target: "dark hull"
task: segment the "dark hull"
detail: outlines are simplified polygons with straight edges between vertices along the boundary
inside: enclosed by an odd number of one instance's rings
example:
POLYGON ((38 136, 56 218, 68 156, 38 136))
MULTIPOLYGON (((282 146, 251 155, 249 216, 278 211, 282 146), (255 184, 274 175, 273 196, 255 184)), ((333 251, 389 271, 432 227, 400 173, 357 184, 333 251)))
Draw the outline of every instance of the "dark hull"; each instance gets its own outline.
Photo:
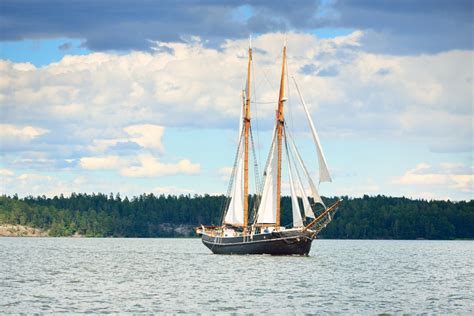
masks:
POLYGON ((202 237, 203 244, 211 250, 215 254, 259 254, 282 255, 308 255, 314 235, 314 234, 308 231, 304 232, 298 231, 283 231, 270 233, 254 235, 252 238, 248 237, 220 237, 214 237, 204 234, 202 237))

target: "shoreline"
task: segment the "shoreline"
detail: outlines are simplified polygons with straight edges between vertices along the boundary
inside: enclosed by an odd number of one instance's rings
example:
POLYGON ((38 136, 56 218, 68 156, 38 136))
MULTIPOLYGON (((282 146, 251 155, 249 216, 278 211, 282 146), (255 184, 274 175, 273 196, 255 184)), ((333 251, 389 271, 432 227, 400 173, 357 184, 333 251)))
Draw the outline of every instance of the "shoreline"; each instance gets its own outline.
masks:
MULTIPOLYGON (((110 238, 141 239, 199 239, 199 236, 165 236, 161 237, 157 236, 153 237, 140 237, 118 236, 92 236, 82 235, 76 232, 75 234, 67 236, 49 236, 49 230, 44 230, 28 226, 8 224, 0 224, 0 239, 3 237, 24 237, 33 238, 37 237, 48 238, 80 238, 91 239, 110 238)), ((365 239, 327 238, 316 238, 322 240, 338 240, 379 241, 474 241, 474 239, 465 238, 451 239, 397 239, 382 238, 374 239, 365 239)))
POLYGON ((49 232, 41 229, 28 226, 21 225, 7 224, 0 224, 0 237, 49 237, 49 232))

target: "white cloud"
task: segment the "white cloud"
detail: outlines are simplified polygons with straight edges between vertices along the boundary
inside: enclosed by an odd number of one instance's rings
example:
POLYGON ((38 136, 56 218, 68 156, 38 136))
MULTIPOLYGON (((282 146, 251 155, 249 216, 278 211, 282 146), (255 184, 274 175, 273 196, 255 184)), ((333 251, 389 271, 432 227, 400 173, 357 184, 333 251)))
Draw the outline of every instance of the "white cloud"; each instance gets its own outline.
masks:
POLYGON ((148 124, 143 124, 139 125, 131 125, 122 129, 128 135, 125 137, 110 139, 95 139, 92 141, 92 145, 87 148, 93 152, 102 152, 106 151, 111 147, 121 143, 133 142, 143 148, 150 149, 155 149, 161 152, 165 151, 162 143, 162 139, 164 132, 164 127, 158 125, 148 124))
MULTIPOLYGON (((1 61, 2 79, 9 85, 0 85, 2 104, 8 119, 18 125, 42 118, 58 129, 71 129, 72 141, 91 144, 94 139, 110 139, 133 138, 140 146, 162 150, 162 145, 159 140, 160 130, 144 123, 152 122, 158 126, 187 126, 220 127, 235 123, 240 111, 240 90, 245 79, 246 40, 228 40, 220 50, 203 47, 199 40, 186 43, 156 43, 169 47, 173 52, 158 51, 154 53, 135 52, 122 55, 97 53, 81 56, 66 56, 61 61, 39 68, 1 61), (130 134, 124 137, 123 128, 130 134)), ((359 49, 362 32, 356 31, 351 34, 323 40, 308 34, 288 33, 288 60, 290 74, 296 74, 306 101, 320 119, 332 118, 320 127, 325 134, 370 137, 376 130, 378 136, 407 136, 411 138, 424 137, 429 145, 438 144, 440 134, 445 144, 462 138, 465 144, 472 131, 472 51, 453 51, 432 55, 410 56, 379 55, 367 53, 359 49), (301 73, 305 67, 316 70, 312 73, 301 73)), ((262 101, 274 101, 277 91, 283 33, 263 34, 254 39, 255 83, 256 91, 252 94, 262 101)), ((271 126, 275 103, 258 105, 259 116, 267 118, 265 127, 271 126)))
POLYGON ((356 185, 346 186, 348 185, 339 185, 336 182, 337 189, 335 190, 335 194, 340 196, 345 195, 353 197, 360 196, 366 195, 364 194, 373 195, 380 194, 382 189, 379 183, 377 183, 373 178, 369 177, 364 180, 363 179, 356 185))
POLYGON ((20 142, 23 143, 28 142, 49 132, 49 130, 37 127, 29 126, 20 127, 15 125, 7 124, 0 124, 0 136, 2 143, 13 144, 20 142))
POLYGON ((181 188, 174 186, 165 186, 163 187, 156 187, 152 189, 153 193, 160 195, 160 194, 171 195, 188 194, 195 193, 195 191, 191 189, 181 188))
POLYGON ((0 169, 0 176, 5 177, 10 177, 15 175, 16 174, 12 171, 8 169, 0 169))
POLYGON ((14 175, 15 177, 15 172, 11 170, 7 169, 0 169, 0 188, 1 192, 0 193, 2 193, 6 192, 7 186, 11 186, 15 181, 14 175))
POLYGON ((35 173, 23 173, 15 178, 15 181, 10 183, 9 187, 2 188, 2 193, 7 194, 12 194, 16 193, 20 196, 24 196, 31 195, 36 196, 43 195, 52 196, 62 194, 67 194, 71 193, 74 187, 65 184, 64 182, 53 176, 35 173))
POLYGON ((156 158, 151 155, 139 155, 138 158, 139 165, 130 166, 120 170, 121 175, 128 177, 151 177, 167 175, 184 174, 196 174, 200 172, 200 164, 195 164, 190 161, 186 159, 181 160, 176 163, 162 163, 156 158))
POLYGON ((117 138, 115 139, 95 139, 92 141, 92 145, 88 146, 88 149, 93 152, 103 152, 110 148, 111 147, 116 145, 121 142, 125 142, 128 140, 125 138, 117 138))
MULTIPOLYGON (((205 47, 198 40, 185 43, 157 43, 169 47, 173 53, 160 50, 153 53, 136 52, 119 55, 104 53, 64 57, 61 61, 37 68, 32 65, 0 61, 0 108, 4 124, 0 126, 0 135, 3 148, 2 166, 10 170, 15 163, 31 170, 48 167, 52 173, 59 170, 55 160, 79 161, 79 168, 92 170, 113 169, 123 175, 136 177, 199 172, 201 166, 188 160, 158 160, 152 156, 164 151, 162 139, 165 128, 186 126, 199 132, 199 128, 236 128, 241 105, 240 90, 245 80, 247 40, 228 40, 219 50, 205 47), (139 145, 124 154, 117 148, 130 143, 139 145), (18 145, 13 152, 7 145, 18 145)), ((288 62, 290 75, 295 74, 322 137, 327 143, 337 137, 357 142, 374 138, 378 141, 389 139, 421 144, 438 152, 468 152, 472 149, 473 121, 472 68, 474 51, 452 51, 430 55, 402 56, 370 54, 360 49, 362 32, 357 31, 352 34, 331 39, 322 39, 306 34, 288 33, 288 62)), ((272 128, 280 69, 282 33, 260 35, 254 39, 254 96, 257 101, 272 102, 255 104, 252 111, 259 114, 259 127, 272 128)), ((472 183, 469 173, 442 173, 438 170, 427 174, 425 179, 445 184, 453 190, 466 191, 472 183)), ((289 86, 288 123, 299 133, 301 119, 294 87, 289 86)), ((422 186, 421 174, 409 174, 397 180, 422 186)), ((171 153, 170 157, 194 157, 183 148, 183 152, 171 153)), ((363 189, 373 192, 377 191, 375 186, 368 183, 363 189)), ((71 172, 78 171, 76 165, 71 163, 71 172)))
POLYGON ((149 154, 143 154, 136 157, 126 157, 122 158, 118 156, 81 157, 80 164, 83 169, 94 170, 119 170, 121 175, 128 177, 150 177, 166 175, 185 174, 195 174, 200 172, 200 165, 191 162, 190 160, 186 159, 181 160, 176 163, 162 163, 155 157, 149 154))
POLYGON ((231 167, 223 167, 219 169, 218 172, 219 175, 222 180, 227 181, 229 180, 232 173, 233 168, 231 167))
POLYGON ((16 178, 21 181, 42 180, 48 180, 48 181, 53 179, 53 177, 45 175, 24 173, 26 174, 22 174, 16 178))
POLYGON ((81 167, 85 169, 96 170, 113 169, 117 169, 123 166, 126 163, 118 156, 105 156, 101 157, 83 157, 80 159, 80 163, 81 167))
POLYGON ((150 124, 145 124, 141 125, 133 125, 129 126, 124 129, 126 133, 130 134, 129 140, 134 142, 138 144, 144 148, 159 149, 157 150, 163 151, 164 149, 161 141, 164 131, 164 127, 150 124))
POLYGON ((467 167, 460 164, 456 164, 448 163, 440 164, 438 168, 432 166, 426 163, 419 163, 416 167, 405 172, 405 174, 394 179, 392 183, 399 185, 414 185, 428 188, 431 187, 444 187, 454 189, 463 193, 474 193, 474 167, 467 167))

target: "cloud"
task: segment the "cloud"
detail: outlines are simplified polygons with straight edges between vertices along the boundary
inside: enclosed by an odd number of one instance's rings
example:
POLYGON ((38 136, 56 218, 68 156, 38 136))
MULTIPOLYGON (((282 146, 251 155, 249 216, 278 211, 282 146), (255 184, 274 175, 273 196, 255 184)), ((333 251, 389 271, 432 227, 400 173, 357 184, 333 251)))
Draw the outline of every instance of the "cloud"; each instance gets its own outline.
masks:
POLYGON ((0 124, 0 147, 4 151, 8 150, 11 151, 23 150, 28 148, 27 145, 28 145, 41 136, 51 132, 47 129, 31 126, 21 126, 9 124, 0 124))
POLYGON ((139 154, 141 155, 124 157, 114 156, 84 157, 80 158, 80 165, 83 169, 92 170, 118 170, 122 176, 131 177, 150 177, 181 174, 196 174, 200 172, 200 165, 192 162, 186 158, 175 163, 162 163, 155 157, 149 154, 139 154))
POLYGON ((331 189, 336 192, 337 195, 341 196, 345 195, 354 197, 357 196, 362 196, 366 194, 373 195, 380 194, 383 190, 379 183, 376 182, 372 177, 368 177, 368 178, 359 180, 357 185, 353 185, 349 186, 345 185, 338 185, 336 189, 331 189))
MULTIPOLYGON (((0 184, 1 194, 11 195, 18 194, 20 197, 45 195, 51 197, 57 195, 63 194, 67 196, 74 192, 85 192, 89 193, 98 192, 110 192, 111 188, 109 181, 101 177, 94 176, 89 178, 86 176, 64 177, 64 173, 57 175, 48 175, 41 173, 29 172, 1 179, 0 184)), ((142 188, 136 188, 129 184, 125 183, 117 183, 113 188, 114 191, 134 195, 142 193, 142 188)))
POLYGON ((141 148, 150 149, 155 149, 163 153, 164 149, 162 142, 162 138, 164 133, 164 127, 162 126, 150 124, 141 124, 139 125, 131 125, 122 129, 128 136, 112 139, 94 139, 91 146, 87 147, 94 152, 103 152, 112 149, 122 151, 132 150, 136 151, 141 148))
POLYGON ((300 1, 298 7, 289 2, 283 3, 262 2, 248 3, 221 1, 203 3, 199 2, 153 1, 143 0, 132 3, 125 1, 115 1, 113 5, 97 2, 71 1, 67 3, 57 0, 49 0, 40 4, 34 1, 7 1, 2 4, 2 30, 0 40, 17 40, 27 38, 42 38, 63 37, 84 39, 84 45, 93 50, 150 50, 149 40, 170 41, 184 41, 195 36, 206 37, 212 42, 220 43, 230 38, 246 38, 249 33, 262 33, 272 30, 286 30, 292 27, 299 28, 304 27, 318 8, 318 1, 308 0, 300 1))
MULTIPOLYGON (((164 128, 173 127, 200 128, 236 128, 240 109, 240 89, 244 81, 246 61, 245 50, 246 40, 228 40, 220 50, 204 47, 199 39, 190 43, 158 42, 171 50, 152 53, 133 52, 128 54, 95 53, 82 56, 66 56, 61 61, 38 68, 31 65, 0 61, 0 96, 3 120, 10 123, 2 125, 2 146, 11 138, 9 149, 23 142, 24 155, 39 152, 43 154, 42 159, 78 159, 82 157, 140 154, 142 149, 164 151, 162 140, 164 128)), ((454 51, 433 55, 409 56, 396 56, 369 54, 360 49, 362 33, 357 31, 348 35, 323 40, 311 35, 288 33, 289 75, 295 74, 310 110, 315 118, 332 118, 323 124, 315 122, 324 138, 370 139, 383 137, 419 141, 437 152, 465 152, 472 149, 472 51, 454 51), (330 77, 317 76, 320 69, 337 69, 330 77), (294 73, 306 68, 306 73, 294 73)), ((283 34, 276 33, 254 37, 253 44, 260 49, 254 55, 256 101, 272 102, 258 105, 252 115, 258 112, 260 129, 271 129, 273 116, 283 34)), ((295 94, 291 93, 292 117, 288 117, 288 123, 304 121, 295 94)), ((3 161, 19 161, 7 152, 3 161)), ((295 124, 297 133, 305 124, 295 124)))
POLYGON ((40 128, 31 126, 19 127, 14 125, 8 124, 0 124, 0 137, 5 140, 9 140, 13 142, 19 142, 29 141, 36 138, 49 132, 47 129, 40 128))
POLYGON ((394 179, 393 183, 399 185, 412 185, 426 187, 446 187, 451 188, 463 193, 474 193, 474 166, 468 167, 461 164, 457 164, 447 163, 441 164, 437 167, 434 167, 426 163, 420 163, 414 168, 409 170, 402 176, 394 179))
POLYGON ((144 148, 158 149, 160 151, 164 150, 161 140, 164 132, 164 127, 150 124, 143 124, 141 125, 134 125, 126 127, 124 130, 130 135, 129 140, 134 142, 138 144, 144 148))
POLYGON ((219 169, 218 172, 219 175, 222 180, 227 181, 229 180, 232 173, 233 169, 232 167, 223 167, 219 169))
POLYGON ((11 194, 9 195, 17 194, 20 196, 26 196, 30 195, 35 196, 43 195, 50 196, 58 195, 63 193, 66 194, 71 193, 75 186, 68 185, 63 181, 53 176, 36 173, 23 173, 15 178, 8 186, 9 187, 2 188, 3 194, 11 194))
POLYGON ((59 50, 63 50, 64 51, 68 50, 72 48, 72 44, 70 42, 66 42, 64 43, 59 46, 58 47, 59 50))
POLYGON ((472 37, 474 33, 473 2, 469 0, 449 1, 450 0, 432 1, 368 1, 347 0, 330 2, 327 9, 332 12, 323 17, 324 24, 338 27, 358 29, 365 32, 361 42, 367 51, 379 53, 400 54, 437 53, 454 49, 472 49, 472 37))
POLYGON ((80 166, 85 169, 94 170, 98 170, 117 169, 124 165, 124 161, 120 157, 116 156, 106 156, 102 157, 84 157, 80 158, 80 166))
POLYGON ((156 187, 152 189, 153 193, 160 195, 162 194, 167 195, 173 195, 188 194, 195 193, 195 191, 191 189, 184 188, 180 188, 175 186, 162 186, 160 187, 156 187))
MULTIPOLYGON (((2 116, 11 139, 16 139, 9 148, 3 147, 1 166, 18 174, 40 172, 63 173, 66 169, 73 175, 90 170, 112 169, 110 162, 111 156, 116 176, 145 177, 149 174, 161 175, 188 174, 200 169, 209 153, 202 153, 201 160, 179 164, 179 157, 194 157, 191 146, 180 146, 181 138, 169 138, 171 156, 164 156, 163 134, 165 129, 170 135, 184 128, 199 135, 204 128, 218 134, 223 129, 237 129, 241 103, 241 88, 245 80, 247 40, 229 40, 219 49, 207 48, 200 39, 185 43, 163 42, 155 44, 171 48, 151 53, 135 52, 125 54, 97 53, 81 56, 66 56, 61 61, 37 68, 32 65, 0 61, 0 104, 2 116), (23 140, 23 145, 13 150, 12 146, 23 140)), ((362 44, 363 32, 354 32, 346 36, 322 40, 310 34, 288 33, 288 63, 290 75, 295 75, 322 139, 327 142, 345 140, 357 143, 368 141, 393 141, 401 144, 401 151, 409 150, 410 144, 435 151, 468 154, 472 147, 472 72, 473 52, 457 50, 432 55, 398 56, 367 53, 362 44), (338 69, 332 76, 318 76, 318 71, 327 68, 338 69), (300 72, 307 65, 311 71, 300 72)), ((266 134, 273 124, 281 57, 281 44, 285 34, 275 33, 255 37, 254 67, 255 99, 252 115, 259 114, 258 129, 266 134)), ((295 134, 307 131, 305 123, 294 87, 290 85, 287 122, 295 134)))
POLYGON ((16 174, 12 171, 8 169, 0 169, 0 176, 5 177, 10 177, 15 175, 16 174))
MULTIPOLYGON (((150 122, 157 126, 168 127, 175 126, 229 128, 234 126, 240 111, 240 91, 245 73, 245 40, 229 41, 219 50, 203 47, 200 41, 189 43, 160 43, 171 48, 172 52, 141 53, 137 52, 121 55, 98 53, 81 56, 67 56, 60 61, 41 68, 19 69, 17 64, 4 61, 0 63, 4 80, 10 82, 1 89, 5 117, 17 124, 28 125, 42 117, 44 124, 60 129, 60 133, 51 133, 50 138, 80 138, 82 143, 113 146, 120 142, 135 141, 142 147, 160 149, 159 127, 151 127, 150 122)), ((472 65, 472 51, 456 51, 428 56, 391 56, 370 54, 355 48, 360 44, 362 33, 354 31, 351 35, 322 40, 310 35, 288 33, 290 71, 303 70, 297 77, 307 103, 321 117, 332 117, 330 124, 323 126, 341 134, 349 135, 372 134, 376 131, 378 135, 398 133, 430 138, 434 136, 443 138, 442 143, 464 140, 455 149, 466 148, 466 139, 471 133, 472 74, 466 65, 472 65)), ((255 53, 257 94, 260 101, 273 101, 276 93, 280 46, 284 34, 268 34, 253 38, 254 45, 266 53, 255 53), (265 73, 270 85, 262 78, 265 73)), ((274 103, 259 105, 258 112, 261 117, 272 117, 274 103)), ((269 119, 261 121, 267 129, 272 126, 269 119)), ((429 145, 440 146, 438 141, 428 141, 429 145)))
POLYGON ((436 53, 452 49, 468 49, 472 47, 473 21, 473 5, 471 0, 411 1, 336 1, 302 0, 296 6, 293 1, 213 1, 204 3, 189 1, 184 2, 168 1, 115 1, 113 6, 98 1, 69 1, 51 0, 39 2, 31 0, 27 1, 3 0, 1 15, 3 21, 0 40, 35 39, 61 37, 84 39, 83 45, 94 51, 115 50, 150 50, 149 39, 164 42, 184 42, 194 37, 207 38, 208 44, 219 45, 230 39, 241 39, 253 34, 283 31, 311 32, 320 29, 335 28, 358 29, 364 31, 364 42, 369 51, 389 53, 409 53, 414 54, 422 52, 436 53))
POLYGON ((120 174, 127 177, 150 177, 170 175, 183 174, 196 174, 200 172, 200 165, 192 162, 186 159, 181 160, 176 163, 162 163, 158 161, 158 159, 150 155, 139 155, 138 158, 139 165, 134 165, 124 168, 120 170, 120 174))

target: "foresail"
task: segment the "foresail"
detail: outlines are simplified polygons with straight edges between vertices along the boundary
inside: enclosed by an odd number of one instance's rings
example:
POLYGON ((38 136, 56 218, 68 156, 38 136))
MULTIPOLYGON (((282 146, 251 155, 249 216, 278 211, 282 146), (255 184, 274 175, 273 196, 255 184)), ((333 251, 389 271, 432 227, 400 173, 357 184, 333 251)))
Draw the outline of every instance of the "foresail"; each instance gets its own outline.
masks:
POLYGON ((272 224, 276 223, 276 210, 277 188, 277 178, 278 156, 277 148, 274 135, 268 163, 265 173, 264 186, 263 190, 260 204, 258 210, 257 220, 256 223, 261 224, 272 224))
POLYGON ((244 170, 243 166, 244 160, 244 155, 242 143, 243 119, 243 106, 241 112, 239 128, 238 153, 235 169, 233 170, 234 174, 232 175, 233 179, 232 188, 231 188, 229 205, 224 219, 224 223, 237 226, 242 226, 244 223, 244 180, 243 182, 244 174, 244 170))
POLYGON ((327 165, 320 141, 312 119, 309 113, 308 109, 304 100, 301 94, 298 86, 295 79, 293 78, 296 87, 307 118, 309 124, 312 132, 313 139, 315 143, 317 150, 318 159, 319 165, 319 182, 330 182, 332 181, 327 165))
POLYGON ((243 155, 242 151, 239 151, 239 155, 237 163, 235 170, 234 180, 232 185, 231 194, 231 198, 227 212, 224 221, 225 224, 229 224, 237 226, 242 226, 244 218, 244 197, 243 168, 243 155))
POLYGON ((315 218, 315 216, 308 199, 308 196, 305 191, 301 179, 298 172, 296 173, 297 177, 298 191, 297 196, 301 198, 303 202, 303 206, 304 212, 306 217, 313 218, 315 218))
POLYGON ((310 187, 312 197, 313 197, 315 203, 320 203, 325 209, 326 207, 320 196, 316 187, 299 153, 298 149, 297 149, 293 139, 290 136, 290 140, 292 147, 292 148, 303 171, 310 187))
POLYGON ((303 221, 301 215, 301 213, 298 201, 298 196, 296 193, 293 173, 290 162, 290 158, 288 160, 289 179, 290 185, 290 189, 292 205, 293 225, 293 227, 302 227, 303 225, 303 221))

